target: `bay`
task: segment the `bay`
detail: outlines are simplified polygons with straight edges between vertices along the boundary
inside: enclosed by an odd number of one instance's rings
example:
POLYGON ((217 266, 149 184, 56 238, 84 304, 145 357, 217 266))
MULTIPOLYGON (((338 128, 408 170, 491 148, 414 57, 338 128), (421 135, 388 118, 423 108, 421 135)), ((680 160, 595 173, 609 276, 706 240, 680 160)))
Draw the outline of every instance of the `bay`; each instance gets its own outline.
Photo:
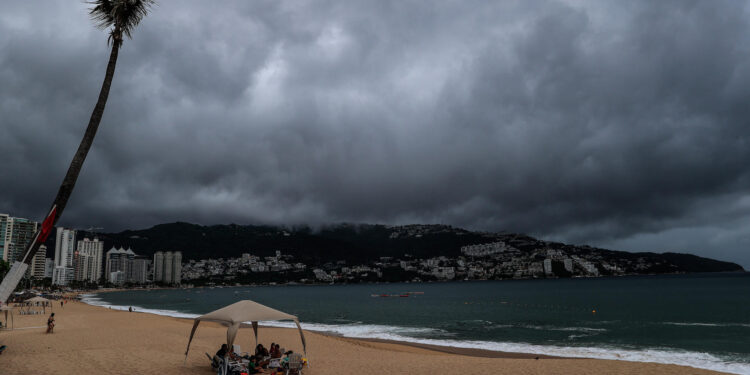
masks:
MULTIPOLYGON (((194 317, 243 299, 249 299, 298 316, 305 329, 330 332, 347 336, 389 339, 441 345, 566 356, 671 363, 750 375, 750 275, 746 273, 728 273, 595 278, 423 283, 292 286, 256 286, 124 291, 86 296, 88 303, 123 309, 133 306, 136 310, 174 316, 194 317)), ((271 323, 282 326, 286 323, 271 323)))

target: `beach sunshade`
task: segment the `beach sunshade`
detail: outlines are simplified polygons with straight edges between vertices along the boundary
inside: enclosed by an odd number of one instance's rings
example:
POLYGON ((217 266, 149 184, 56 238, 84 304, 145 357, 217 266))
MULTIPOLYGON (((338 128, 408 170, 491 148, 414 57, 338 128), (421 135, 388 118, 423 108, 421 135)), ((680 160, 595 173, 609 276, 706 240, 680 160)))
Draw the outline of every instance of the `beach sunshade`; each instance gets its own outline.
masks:
POLYGON ((42 303, 41 307, 43 307, 43 310, 45 314, 46 312, 46 303, 50 301, 51 300, 38 296, 31 298, 24 301, 25 302, 35 303, 40 302, 42 303))
POLYGON ((267 321, 290 320, 295 322, 299 332, 303 346, 303 350, 306 354, 306 344, 303 332, 301 328, 297 317, 274 309, 250 300, 243 300, 214 311, 196 318, 192 329, 190 335, 185 355, 187 357, 191 342, 198 326, 201 321, 217 322, 228 327, 227 334, 227 343, 228 347, 232 347, 235 338, 242 322, 251 322, 257 344, 258 321, 267 321))
POLYGON ((49 302, 49 300, 45 298, 38 296, 36 297, 35 297, 25 300, 25 302, 49 302))

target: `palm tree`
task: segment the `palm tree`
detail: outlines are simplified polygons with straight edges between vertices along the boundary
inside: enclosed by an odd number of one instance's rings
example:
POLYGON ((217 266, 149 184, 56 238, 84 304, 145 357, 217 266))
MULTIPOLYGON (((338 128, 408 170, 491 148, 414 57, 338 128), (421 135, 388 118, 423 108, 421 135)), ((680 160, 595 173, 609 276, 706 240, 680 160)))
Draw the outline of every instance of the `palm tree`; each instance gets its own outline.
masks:
POLYGON ((115 69, 119 51, 125 35, 130 39, 133 31, 154 4, 155 0, 95 0, 90 2, 91 6, 89 13, 98 28, 110 30, 108 42, 111 46, 111 52, 104 79, 97 102, 91 115, 89 123, 78 149, 71 162, 68 170, 50 210, 42 225, 26 248, 22 262, 30 265, 33 257, 41 244, 45 242, 52 229, 60 217, 73 190, 79 174, 95 136, 103 115, 115 69))

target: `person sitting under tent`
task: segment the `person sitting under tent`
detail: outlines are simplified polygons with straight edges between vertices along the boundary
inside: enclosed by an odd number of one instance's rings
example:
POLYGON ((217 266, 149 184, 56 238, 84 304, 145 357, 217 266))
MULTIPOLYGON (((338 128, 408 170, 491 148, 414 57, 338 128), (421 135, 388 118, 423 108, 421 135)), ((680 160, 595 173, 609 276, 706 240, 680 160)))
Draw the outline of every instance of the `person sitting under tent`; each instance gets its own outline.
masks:
POLYGON ((247 365, 247 369, 249 374, 253 374, 262 373, 264 372, 263 368, 260 364, 261 359, 260 359, 256 356, 251 356, 248 358, 249 362, 247 365))
POLYGON ((225 358, 228 352, 228 348, 227 344, 222 344, 221 348, 216 352, 215 356, 219 357, 220 358, 225 358))
POLYGON ((281 357, 281 353, 278 344, 272 343, 271 346, 269 353, 269 354, 272 359, 281 357))

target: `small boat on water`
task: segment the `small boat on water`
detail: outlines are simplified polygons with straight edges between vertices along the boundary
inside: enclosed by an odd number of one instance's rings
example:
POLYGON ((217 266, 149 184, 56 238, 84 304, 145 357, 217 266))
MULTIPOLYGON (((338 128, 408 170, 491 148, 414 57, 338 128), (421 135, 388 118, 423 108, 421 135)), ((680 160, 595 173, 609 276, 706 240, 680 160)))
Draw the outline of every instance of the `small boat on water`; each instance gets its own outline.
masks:
POLYGON ((404 293, 400 294, 371 294, 371 297, 410 297, 410 294, 408 293, 404 293))

